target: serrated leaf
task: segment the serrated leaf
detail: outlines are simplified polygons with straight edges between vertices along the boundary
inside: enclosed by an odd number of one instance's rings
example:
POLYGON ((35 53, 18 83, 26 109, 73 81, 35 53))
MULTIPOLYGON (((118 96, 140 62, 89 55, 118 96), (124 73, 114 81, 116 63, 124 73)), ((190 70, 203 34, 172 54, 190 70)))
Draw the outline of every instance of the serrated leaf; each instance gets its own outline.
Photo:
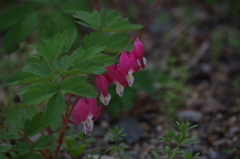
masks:
POLYGON ((56 94, 58 87, 59 86, 54 83, 46 81, 42 81, 44 82, 39 82, 30 86, 27 87, 28 89, 29 90, 25 91, 22 97, 21 102, 25 104, 36 104, 41 102, 49 98, 55 94, 56 94))
POLYGON ((0 152, 6 152, 10 150, 11 149, 11 145, 2 145, 4 146, 0 146, 0 152))
POLYGON ((60 87, 61 90, 69 93, 85 97, 90 98, 95 98, 97 94, 96 93, 93 89, 92 85, 85 83, 83 83, 81 84, 69 86, 65 87, 67 86, 64 86, 60 87))
POLYGON ((36 27, 38 19, 38 14, 35 12, 33 12, 27 16, 22 22, 8 30, 9 31, 5 34, 3 42, 5 50, 10 53, 11 52, 18 48, 20 42, 21 42, 27 38, 35 27, 36 27))
POLYGON ((48 92, 51 92, 57 89, 58 87, 58 85, 52 82, 48 81, 42 81, 40 82, 34 83, 31 85, 21 88, 18 92, 21 94, 25 93, 26 91, 33 90, 40 90, 48 92))
POLYGON ((142 25, 134 24, 132 24, 128 21, 118 21, 120 22, 115 22, 115 23, 105 28, 101 28, 103 29, 100 31, 104 32, 108 32, 119 31, 123 31, 134 30, 141 29, 142 27, 142 25))
POLYGON ((94 67, 90 67, 85 70, 88 71, 89 71, 93 73, 93 74, 97 74, 96 75, 105 73, 107 70, 106 68, 99 66, 92 66, 94 67))
POLYGON ((35 78, 41 77, 39 76, 38 76, 32 73, 26 72, 19 72, 21 73, 17 73, 13 75, 7 80, 7 84, 10 85, 16 85, 20 82, 19 81, 26 79, 35 78))
POLYGON ((44 129, 43 124, 43 113, 41 112, 33 116, 32 120, 30 121, 28 118, 25 122, 23 130, 24 130, 24 134, 28 137, 30 137, 35 135, 44 129))
POLYGON ((67 31, 66 29, 67 34, 66 41, 64 45, 64 50, 65 52, 69 52, 69 51, 72 46, 74 42, 77 37, 78 34, 76 30, 72 29, 68 29, 67 31))
POLYGON ((36 107, 32 106, 28 107, 28 108, 25 113, 26 118, 30 119, 31 120, 33 116, 37 114, 39 111, 36 107))
POLYGON ((100 16, 98 12, 96 11, 94 11, 91 13, 84 11, 77 11, 75 16, 74 14, 74 17, 82 21, 77 21, 77 23, 78 23, 85 26, 92 28, 97 31, 101 30, 100 29, 100 16))
POLYGON ((39 76, 44 77, 48 76, 51 72, 51 69, 48 62, 45 60, 43 60, 40 64, 38 63, 33 63, 30 65, 25 65, 24 69, 23 67, 22 70, 23 72, 27 72, 32 73, 39 76))
POLYGON ((14 122, 12 122, 7 132, 3 134, 3 139, 5 139, 9 136, 15 134, 19 131, 16 123, 14 122))
POLYGON ((91 61, 93 61, 103 63, 103 67, 106 67, 112 65, 115 61, 115 59, 109 56, 101 54, 99 54, 94 56, 88 59, 91 61))
MULTIPOLYGON (((66 70, 70 67, 71 63, 77 58, 78 54, 76 51, 75 53, 74 53, 70 56, 66 55, 61 58, 60 63, 62 68, 66 70)), ((56 66, 57 67, 59 67, 57 69, 60 67, 56 66)))
POLYGON ((82 60, 85 60, 92 57, 98 53, 99 53, 105 49, 105 46, 100 46, 102 47, 97 46, 99 47, 91 47, 87 49, 82 57, 81 61, 82 60))
POLYGON ((44 112, 43 119, 43 125, 46 126, 51 126, 52 130, 56 130, 59 127, 61 119, 61 116, 64 110, 65 106, 65 101, 63 95, 62 96, 61 92, 57 92, 57 94, 53 96, 54 97, 50 99, 44 112))
POLYGON ((40 39, 44 40, 45 41, 50 42, 54 40, 55 36, 59 33, 60 33, 60 31, 59 27, 56 23, 56 22, 52 20, 45 26, 44 27, 42 31, 41 31, 39 35, 40 39))
POLYGON ((17 145, 13 145, 12 148, 13 150, 18 152, 22 154, 24 154, 28 153, 31 149, 32 147, 26 142, 16 141, 17 145))
POLYGON ((48 135, 42 135, 36 142, 34 145, 34 148, 32 149, 36 150, 49 149, 57 146, 58 144, 47 145, 48 143, 52 141, 52 137, 48 135))
POLYGON ((68 78, 63 80, 60 84, 60 86, 59 84, 60 88, 70 87, 76 85, 77 85, 86 81, 86 76, 72 76, 68 78))
POLYGON ((38 44, 37 45, 37 50, 40 55, 47 61, 48 61, 50 65, 53 65, 53 62, 62 52, 66 37, 66 32, 64 32, 64 33, 56 35, 53 41, 49 42, 47 42, 43 40, 39 40, 38 44))
POLYGON ((41 66, 42 61, 43 60, 37 57, 30 57, 32 58, 27 58, 26 61, 26 65, 30 65, 29 66, 34 63, 40 64, 41 66))
POLYGON ((100 32, 92 32, 91 34, 87 36, 87 34, 84 38, 84 48, 85 50, 91 47, 101 46, 101 44, 105 39, 104 34, 100 32))

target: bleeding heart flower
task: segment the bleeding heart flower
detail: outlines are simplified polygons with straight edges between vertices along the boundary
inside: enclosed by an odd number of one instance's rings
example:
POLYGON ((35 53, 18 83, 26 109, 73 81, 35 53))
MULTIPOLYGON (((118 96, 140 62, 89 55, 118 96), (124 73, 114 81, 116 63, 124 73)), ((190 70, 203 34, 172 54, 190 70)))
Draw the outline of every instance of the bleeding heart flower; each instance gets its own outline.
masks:
POLYGON ((134 44, 134 50, 132 50, 132 54, 134 54, 137 59, 137 61, 138 65, 142 67, 143 68, 145 68, 147 60, 146 59, 144 56, 144 48, 141 42, 137 37, 136 40, 134 44))
POLYGON ((105 105, 109 105, 108 104, 111 98, 111 96, 108 92, 108 87, 109 83, 107 79, 104 75, 98 75, 96 78, 96 82, 95 80, 96 85, 100 91, 101 93, 100 98, 101 102, 105 105))
POLYGON ((111 65, 105 68, 109 69, 108 70, 105 74, 105 75, 109 82, 109 84, 115 83, 116 87, 116 93, 121 97, 123 94, 124 87, 128 85, 128 84, 124 75, 121 69, 120 65, 114 66, 116 65, 111 65))
POLYGON ((134 78, 132 74, 133 72, 137 72, 139 70, 140 66, 137 65, 137 60, 134 54, 132 54, 128 55, 128 54, 124 52, 124 54, 123 52, 120 58, 120 62, 119 66, 122 71, 123 75, 124 74, 129 86, 133 86, 132 85, 134 81, 134 78))
POLYGON ((94 124, 93 120, 94 121, 95 121, 99 118, 102 107, 102 106, 97 107, 97 103, 96 98, 88 99, 90 98, 83 99, 83 98, 78 101, 78 102, 75 106, 71 115, 71 116, 73 119, 74 120, 69 120, 69 122, 75 125, 77 125, 81 123, 83 123, 83 130, 82 128, 83 133, 87 134, 90 131, 92 131, 94 124))

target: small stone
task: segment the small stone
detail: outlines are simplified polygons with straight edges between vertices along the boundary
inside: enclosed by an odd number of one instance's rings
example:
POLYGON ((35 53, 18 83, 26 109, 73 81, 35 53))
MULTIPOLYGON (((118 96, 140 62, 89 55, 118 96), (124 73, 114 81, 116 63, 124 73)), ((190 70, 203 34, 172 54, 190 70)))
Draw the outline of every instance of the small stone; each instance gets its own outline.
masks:
POLYGON ((194 110, 187 110, 180 112, 178 115, 178 117, 184 119, 182 120, 187 120, 192 123, 200 123, 203 117, 202 113, 199 112, 194 110))
POLYGON ((108 121, 105 120, 101 121, 101 122, 100 126, 101 124, 101 128, 106 129, 110 128, 109 127, 109 125, 108 121))
POLYGON ((129 117, 129 118, 122 119, 122 120, 115 125, 116 126, 120 128, 121 129, 123 129, 123 133, 126 134, 128 135, 124 136, 124 140, 129 144, 131 144, 137 141, 143 136, 143 132, 138 121, 134 119, 129 117))
POLYGON ((209 153, 208 152, 207 158, 210 159, 219 159, 219 154, 217 152, 213 151, 209 153))

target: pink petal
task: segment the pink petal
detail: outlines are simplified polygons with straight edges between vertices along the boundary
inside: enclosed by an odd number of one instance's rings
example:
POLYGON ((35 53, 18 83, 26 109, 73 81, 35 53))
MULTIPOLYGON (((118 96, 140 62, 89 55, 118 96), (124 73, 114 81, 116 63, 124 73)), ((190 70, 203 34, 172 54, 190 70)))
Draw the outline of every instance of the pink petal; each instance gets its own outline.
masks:
POLYGON ((135 53, 137 54, 135 54, 137 58, 142 58, 144 54, 144 48, 141 42, 137 37, 136 40, 134 44, 134 49, 136 52, 135 53))
POLYGON ((111 65, 105 68, 109 70, 105 73, 105 75, 106 77, 110 85, 111 84, 114 82, 115 78, 114 77, 114 73, 116 68, 114 64, 112 65, 111 65))
POLYGON ((97 112, 97 102, 96 98, 87 98, 86 100, 90 108, 90 111, 92 115, 95 115, 97 112))
POLYGON ((129 56, 128 54, 124 52, 124 53, 121 54, 120 58, 119 62, 120 60, 120 67, 124 75, 127 75, 129 70, 133 67, 135 59, 134 59, 130 57, 129 56))
POLYGON ((98 88, 102 93, 105 97, 106 96, 108 95, 108 85, 109 85, 108 81, 106 77, 102 75, 98 75, 95 82, 97 87, 98 87, 98 88))
POLYGON ((98 109, 93 121, 96 121, 100 116, 102 108, 101 104, 98 108, 98 109))
POLYGON ((75 122, 77 124, 78 124, 86 120, 89 113, 90 113, 90 109, 86 102, 86 100, 82 98, 82 100, 81 98, 75 106, 71 115, 71 116, 75 122))
POLYGON ((126 75, 125 75, 122 73, 120 65, 117 65, 117 69, 114 74, 115 80, 116 81, 117 81, 124 87, 128 85, 128 83, 126 79, 126 75))

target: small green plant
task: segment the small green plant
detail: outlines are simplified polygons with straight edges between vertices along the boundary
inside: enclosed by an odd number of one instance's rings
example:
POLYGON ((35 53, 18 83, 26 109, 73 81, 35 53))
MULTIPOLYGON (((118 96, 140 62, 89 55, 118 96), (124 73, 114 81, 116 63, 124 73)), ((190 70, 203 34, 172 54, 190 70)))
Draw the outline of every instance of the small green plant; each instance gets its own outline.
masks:
POLYGON ((198 153, 193 156, 192 151, 188 152, 179 151, 180 146, 187 144, 198 143, 196 140, 197 140, 197 137, 189 138, 189 134, 188 131, 193 128, 197 127, 197 125, 190 126, 190 123, 186 121, 187 122, 179 123, 181 122, 176 122, 176 124, 172 124, 179 129, 180 133, 176 134, 171 127, 165 134, 165 137, 160 137, 161 141, 167 141, 169 145, 165 146, 165 149, 157 151, 152 151, 152 154, 158 159, 163 159, 156 153, 159 152, 167 153, 168 157, 167 159, 174 159, 174 156, 178 153, 182 154, 182 157, 185 159, 193 159, 197 158, 200 153, 198 153), (177 142, 177 146, 174 148, 171 147, 171 143, 172 141, 176 141, 177 142))
POLYGON ((121 154, 121 152, 123 152, 129 147, 127 146, 123 143, 119 143, 119 141, 123 140, 123 137, 127 135, 122 133, 122 129, 120 129, 117 127, 113 129, 111 129, 109 130, 105 138, 106 139, 110 139, 111 142, 114 142, 114 145, 108 148, 107 151, 110 151, 110 156, 111 156, 115 153, 117 153, 118 158, 121 159, 129 159, 127 158, 125 153, 121 154))

